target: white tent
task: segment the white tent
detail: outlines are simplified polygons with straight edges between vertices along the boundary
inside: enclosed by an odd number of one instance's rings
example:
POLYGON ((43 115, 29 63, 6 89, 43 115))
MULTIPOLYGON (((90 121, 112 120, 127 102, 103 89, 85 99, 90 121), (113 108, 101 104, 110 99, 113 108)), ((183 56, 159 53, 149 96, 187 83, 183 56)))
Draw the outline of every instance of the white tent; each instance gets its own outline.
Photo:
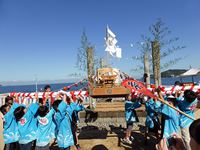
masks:
POLYGON ((180 77, 193 76, 200 76, 200 68, 194 68, 190 69, 184 73, 180 75, 180 77))

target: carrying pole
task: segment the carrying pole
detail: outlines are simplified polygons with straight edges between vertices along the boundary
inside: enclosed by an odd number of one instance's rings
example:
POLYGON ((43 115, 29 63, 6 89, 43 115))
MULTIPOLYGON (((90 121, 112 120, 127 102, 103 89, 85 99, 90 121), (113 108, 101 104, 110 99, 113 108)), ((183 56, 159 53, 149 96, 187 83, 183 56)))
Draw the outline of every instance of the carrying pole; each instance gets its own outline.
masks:
POLYGON ((175 110, 181 114, 182 114, 189 118, 193 120, 195 120, 195 119, 182 111, 171 105, 163 99, 162 98, 158 98, 159 101, 164 104, 170 107, 175 110))

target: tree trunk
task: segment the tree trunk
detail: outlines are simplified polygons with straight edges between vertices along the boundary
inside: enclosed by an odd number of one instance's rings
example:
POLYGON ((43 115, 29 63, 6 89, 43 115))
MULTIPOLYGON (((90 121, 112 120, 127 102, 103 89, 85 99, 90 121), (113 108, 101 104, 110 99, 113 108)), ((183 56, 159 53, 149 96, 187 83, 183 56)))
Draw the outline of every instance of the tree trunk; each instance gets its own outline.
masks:
POLYGON ((156 88, 160 85, 161 85, 161 80, 160 65, 160 46, 158 41, 154 41, 150 44, 152 44, 152 55, 153 67, 154 81, 156 88))
POLYGON ((103 58, 100 58, 100 68, 104 68, 105 65, 104 60, 103 58))
POLYGON ((90 82, 90 78, 94 75, 94 59, 93 48, 92 47, 88 47, 87 50, 87 68, 88 78, 90 82))
MULTIPOLYGON (((87 66, 88 80, 91 85, 92 83, 92 87, 94 84, 93 76, 94 74, 94 52, 92 47, 88 47, 87 50, 87 66)), ((93 98, 89 97, 89 105, 91 109, 92 107, 92 99, 93 98)), ((92 90, 90 86, 89 87, 89 94, 91 93, 91 89, 92 90)))
POLYGON ((144 56, 144 81, 146 84, 147 88, 151 87, 150 86, 150 67, 149 62, 148 53, 149 52, 145 51, 144 56))

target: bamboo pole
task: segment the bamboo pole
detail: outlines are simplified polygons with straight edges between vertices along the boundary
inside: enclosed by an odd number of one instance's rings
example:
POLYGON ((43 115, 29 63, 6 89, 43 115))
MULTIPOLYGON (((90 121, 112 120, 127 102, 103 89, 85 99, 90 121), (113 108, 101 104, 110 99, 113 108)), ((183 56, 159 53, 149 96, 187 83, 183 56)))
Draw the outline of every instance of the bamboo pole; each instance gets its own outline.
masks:
POLYGON ((165 101, 163 100, 165 99, 159 98, 158 99, 159 101, 164 104, 170 107, 175 110, 181 114, 182 114, 189 118, 193 120, 195 120, 195 119, 182 111, 171 105, 165 101))

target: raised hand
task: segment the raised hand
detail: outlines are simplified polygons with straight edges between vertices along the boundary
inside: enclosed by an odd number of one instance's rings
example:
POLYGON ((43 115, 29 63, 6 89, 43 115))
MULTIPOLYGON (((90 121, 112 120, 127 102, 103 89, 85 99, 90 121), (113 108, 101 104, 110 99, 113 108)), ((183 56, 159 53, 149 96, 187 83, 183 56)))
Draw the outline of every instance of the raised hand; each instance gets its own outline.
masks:
POLYGON ((67 102, 67 95, 65 93, 63 96, 63 101, 66 102, 67 102))
POLYGON ((166 144, 166 139, 161 139, 161 141, 157 144, 156 145, 156 150, 168 150, 167 143, 166 144))
POLYGON ((38 101, 39 100, 38 95, 38 93, 36 91, 34 98, 38 101))

